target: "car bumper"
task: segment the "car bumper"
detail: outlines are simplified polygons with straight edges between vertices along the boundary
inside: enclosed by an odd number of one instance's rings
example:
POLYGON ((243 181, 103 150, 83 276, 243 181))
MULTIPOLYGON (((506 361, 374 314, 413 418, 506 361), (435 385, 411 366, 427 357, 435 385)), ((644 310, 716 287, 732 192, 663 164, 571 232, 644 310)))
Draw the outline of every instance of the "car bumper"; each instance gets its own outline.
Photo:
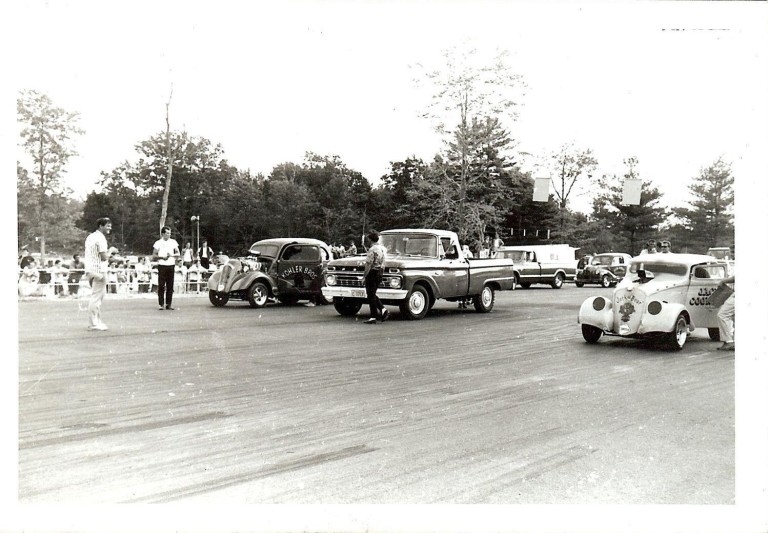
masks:
MULTIPOLYGON (((356 287, 345 287, 327 286, 322 288, 323 296, 327 298, 339 297, 344 298, 350 298, 365 299, 367 298, 365 289, 356 287)), ((376 295, 383 300, 403 300, 408 296, 408 291, 403 289, 393 289, 379 288, 376 295)))

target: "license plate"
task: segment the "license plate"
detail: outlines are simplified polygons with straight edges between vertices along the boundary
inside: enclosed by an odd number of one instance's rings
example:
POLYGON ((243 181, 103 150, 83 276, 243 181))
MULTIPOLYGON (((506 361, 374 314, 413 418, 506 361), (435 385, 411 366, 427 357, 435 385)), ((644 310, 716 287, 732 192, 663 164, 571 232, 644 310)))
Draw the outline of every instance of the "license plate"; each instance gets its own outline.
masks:
POLYGON ((627 335, 630 333, 630 329, 628 325, 620 325, 619 332, 622 335, 627 335))
POLYGON ((366 294, 365 290, 357 289, 353 289, 352 292, 351 296, 357 298, 366 298, 366 294))

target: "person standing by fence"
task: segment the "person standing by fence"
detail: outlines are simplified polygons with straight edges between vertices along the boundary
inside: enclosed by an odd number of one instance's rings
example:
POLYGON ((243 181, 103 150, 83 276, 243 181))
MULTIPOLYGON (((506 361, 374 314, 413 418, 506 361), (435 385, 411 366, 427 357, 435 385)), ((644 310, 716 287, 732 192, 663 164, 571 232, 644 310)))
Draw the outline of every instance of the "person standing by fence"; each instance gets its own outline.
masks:
POLYGON ((111 231, 112 224, 109 218, 103 217, 97 220, 97 229, 86 238, 84 262, 85 266, 85 276, 92 290, 88 308, 89 314, 89 330, 103 331, 109 329, 101 319, 101 308, 106 292, 108 261, 108 247, 106 237, 111 231))
POLYGON ((207 240, 203 240, 201 247, 198 250, 197 256, 200 264, 205 270, 208 270, 210 266, 210 260, 214 254, 213 249, 208 245, 207 240))
POLYGON ((84 270, 85 266, 81 259, 79 254, 74 254, 73 259, 70 265, 68 280, 70 294, 77 295, 79 289, 80 281, 84 274, 84 270))
POLYGON ((157 260, 158 280, 158 294, 159 310, 173 310, 172 301, 174 286, 174 277, 177 258, 181 255, 177 241, 171 238, 171 228, 167 226, 163 226, 161 230, 161 238, 154 243, 153 248, 153 260, 157 260))

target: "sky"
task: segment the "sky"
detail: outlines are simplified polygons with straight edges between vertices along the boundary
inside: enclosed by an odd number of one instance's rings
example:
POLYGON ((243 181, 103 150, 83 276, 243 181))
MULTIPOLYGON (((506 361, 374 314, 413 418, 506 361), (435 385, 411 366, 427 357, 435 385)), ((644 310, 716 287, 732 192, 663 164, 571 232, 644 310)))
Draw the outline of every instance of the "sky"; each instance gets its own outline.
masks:
MULTIPOLYGON (((47 93, 59 107, 80 113, 80 126, 87 132, 75 142, 79 155, 70 161, 64 181, 81 198, 95 188, 99 173, 136 159, 134 144, 165 130, 166 103, 170 100, 170 126, 221 144, 231 165, 267 175, 277 163, 302 162, 305 151, 337 156, 375 184, 392 162, 414 155, 429 161, 441 147, 441 138, 421 115, 432 94, 415 86, 416 63, 437 69, 443 50, 467 42, 489 58, 497 48, 510 52, 509 66, 526 81, 517 121, 504 120, 523 155, 517 160, 539 177, 550 173, 537 165, 541 158, 565 143, 593 151, 601 165, 597 173, 624 173, 623 159, 638 157, 640 176, 658 186, 671 207, 687 200, 690 180, 720 157, 731 164, 738 179, 764 164, 768 94, 766 14, 763 3, 521 2, 284 2, 273 5, 255 2, 124 2, 15 2, 12 25, 20 45, 14 58, 16 89, 34 89, 47 93)), ((574 199, 574 208, 588 210, 588 195, 574 199)))

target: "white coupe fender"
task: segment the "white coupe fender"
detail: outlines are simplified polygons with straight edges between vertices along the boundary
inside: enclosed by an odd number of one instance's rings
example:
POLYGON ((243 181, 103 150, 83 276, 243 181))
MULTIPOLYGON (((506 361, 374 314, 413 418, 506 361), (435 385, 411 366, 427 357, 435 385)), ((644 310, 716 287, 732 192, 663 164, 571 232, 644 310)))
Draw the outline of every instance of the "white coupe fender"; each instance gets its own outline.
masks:
POLYGON ((589 298, 582 303, 578 316, 578 323, 590 325, 598 328, 603 331, 612 331, 613 327, 613 306, 611 300, 601 296, 595 296, 589 298))
POLYGON ((677 303, 669 303, 662 301, 652 301, 647 303, 645 311, 642 316, 642 320, 638 328, 638 334, 644 334, 658 332, 672 332, 675 328, 678 316, 682 313, 687 317, 688 323, 688 329, 691 333, 695 328, 692 320, 684 305, 677 303))

